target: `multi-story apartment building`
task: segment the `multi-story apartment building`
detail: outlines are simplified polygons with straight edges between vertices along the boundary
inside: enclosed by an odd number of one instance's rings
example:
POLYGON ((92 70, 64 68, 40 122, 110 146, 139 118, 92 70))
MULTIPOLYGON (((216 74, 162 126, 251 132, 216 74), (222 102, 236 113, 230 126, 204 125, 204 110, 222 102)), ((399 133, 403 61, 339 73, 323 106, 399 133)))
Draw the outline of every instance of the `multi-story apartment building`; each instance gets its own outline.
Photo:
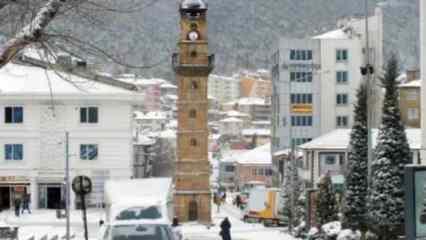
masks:
POLYGON ((236 75, 229 77, 211 74, 210 73, 208 80, 208 95, 213 97, 217 99, 219 103, 223 103, 231 101, 239 98, 240 96, 240 85, 239 80, 236 75))
MULTIPOLYGON (((426 25, 426 1, 420 1, 420 52, 421 50, 420 59, 421 70, 420 77, 421 81, 426 81, 426 25)), ((422 153, 421 157, 422 161, 422 164, 426 164, 426 127, 426 114, 422 114, 421 118, 422 138, 422 153)), ((426 97, 422 97, 421 100, 421 112, 426 113, 426 97)), ((426 96, 426 88, 422 86, 421 91, 421 95, 426 96)))
POLYGON ((272 83, 270 73, 265 70, 259 70, 256 72, 242 71, 237 75, 239 76, 241 97, 259 97, 263 98, 272 96, 272 83))
MULTIPOLYGON (((85 175, 92 179, 93 191, 88 198, 90 205, 101 204, 103 200, 103 188, 105 179, 129 179, 132 175, 133 156, 132 121, 133 105, 143 100, 139 94, 120 88, 91 81, 68 74, 58 73, 40 68, 18 65, 10 63, 0 70, 0 135, 0 208, 10 208, 13 204, 15 199, 30 193, 32 208, 59 208, 64 201, 64 184, 66 152, 65 132, 69 132, 69 142, 70 176, 85 175)), ((71 192, 71 203, 72 207, 79 205, 79 200, 71 192)))
POLYGON ((237 100, 228 102, 222 105, 223 111, 228 111, 235 110, 249 115, 251 121, 269 121, 271 117, 271 107, 270 98, 261 98, 251 97, 249 98, 241 98, 237 100))
MULTIPOLYGON (((359 68, 365 65, 364 31, 363 20, 357 19, 347 19, 339 23, 339 29, 308 39, 281 39, 276 51, 272 56, 273 102, 272 111, 273 115, 272 128, 272 134, 273 152, 289 148, 293 145, 298 145, 337 128, 350 128, 353 120, 353 104, 356 100, 356 92, 363 78, 359 68)), ((382 16, 379 8, 374 16, 370 18, 371 31, 370 50, 371 63, 378 69, 382 67, 382 16)), ((372 100, 373 113, 377 113, 376 109, 380 109, 380 98, 372 100)), ((378 121, 379 116, 374 115, 373 123, 378 121)), ((381 95, 375 93, 374 98, 381 95)))

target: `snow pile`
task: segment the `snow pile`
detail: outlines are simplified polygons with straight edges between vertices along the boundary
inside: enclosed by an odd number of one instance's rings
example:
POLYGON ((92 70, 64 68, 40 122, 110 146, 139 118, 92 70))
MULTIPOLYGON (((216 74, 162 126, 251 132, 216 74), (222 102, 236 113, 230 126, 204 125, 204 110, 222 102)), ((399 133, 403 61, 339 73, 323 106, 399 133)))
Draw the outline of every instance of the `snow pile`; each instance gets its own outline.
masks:
POLYGON ((360 231, 353 231, 349 229, 344 229, 346 230, 342 230, 338 235, 337 240, 359 240, 361 239, 361 235, 360 231))
POLYGON ((341 223, 337 221, 333 221, 335 222, 332 222, 325 224, 321 227, 322 231, 326 234, 327 237, 334 237, 338 235, 341 230, 341 223))

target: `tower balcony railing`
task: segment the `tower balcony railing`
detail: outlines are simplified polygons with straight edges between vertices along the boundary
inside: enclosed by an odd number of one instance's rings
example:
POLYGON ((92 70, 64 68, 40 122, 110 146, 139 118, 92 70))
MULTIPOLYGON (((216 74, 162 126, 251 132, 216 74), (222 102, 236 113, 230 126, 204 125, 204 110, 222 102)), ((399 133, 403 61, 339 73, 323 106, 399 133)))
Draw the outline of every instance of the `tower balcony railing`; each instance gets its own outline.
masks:
POLYGON ((174 53, 172 56, 172 65, 173 69, 177 72, 192 72, 203 71, 203 73, 206 69, 208 74, 209 73, 214 69, 215 65, 215 55, 213 54, 208 56, 208 59, 207 64, 187 63, 182 63, 180 62, 180 58, 178 53, 174 53))

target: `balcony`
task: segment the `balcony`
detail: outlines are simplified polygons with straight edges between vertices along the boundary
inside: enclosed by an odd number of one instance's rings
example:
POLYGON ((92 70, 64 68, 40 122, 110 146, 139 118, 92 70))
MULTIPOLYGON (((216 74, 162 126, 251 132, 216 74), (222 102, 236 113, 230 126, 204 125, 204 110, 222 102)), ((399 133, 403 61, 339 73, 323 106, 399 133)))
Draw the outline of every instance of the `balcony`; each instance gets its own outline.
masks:
POLYGON ((180 61, 179 54, 175 52, 172 56, 172 66, 176 73, 183 75, 193 75, 191 74, 200 75, 207 75, 214 69, 215 65, 215 55, 213 54, 208 56, 208 59, 207 64, 187 63, 182 64, 180 61))

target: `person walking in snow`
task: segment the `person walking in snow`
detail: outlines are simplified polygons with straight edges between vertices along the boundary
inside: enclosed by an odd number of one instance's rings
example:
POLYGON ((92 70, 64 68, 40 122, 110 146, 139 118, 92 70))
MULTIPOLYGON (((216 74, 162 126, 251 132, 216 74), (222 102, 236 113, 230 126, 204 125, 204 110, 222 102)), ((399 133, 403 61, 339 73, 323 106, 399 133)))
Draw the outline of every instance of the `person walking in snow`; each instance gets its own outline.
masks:
POLYGON ((173 218, 172 229, 173 233, 175 237, 175 240, 182 240, 183 238, 181 226, 180 227, 179 221, 177 217, 175 217, 173 218))
POLYGON ((22 205, 22 210, 21 214, 23 214, 26 209, 30 215, 31 214, 30 205, 30 195, 28 194, 27 193, 24 197, 22 205))
POLYGON ((14 206, 15 214, 16 217, 19 217, 20 213, 21 201, 19 198, 16 198, 14 202, 14 206))
POLYGON ((231 224, 228 218, 229 217, 224 217, 226 218, 221 222, 220 227, 221 228, 220 235, 222 238, 222 240, 231 240, 231 232, 230 234, 231 224))

